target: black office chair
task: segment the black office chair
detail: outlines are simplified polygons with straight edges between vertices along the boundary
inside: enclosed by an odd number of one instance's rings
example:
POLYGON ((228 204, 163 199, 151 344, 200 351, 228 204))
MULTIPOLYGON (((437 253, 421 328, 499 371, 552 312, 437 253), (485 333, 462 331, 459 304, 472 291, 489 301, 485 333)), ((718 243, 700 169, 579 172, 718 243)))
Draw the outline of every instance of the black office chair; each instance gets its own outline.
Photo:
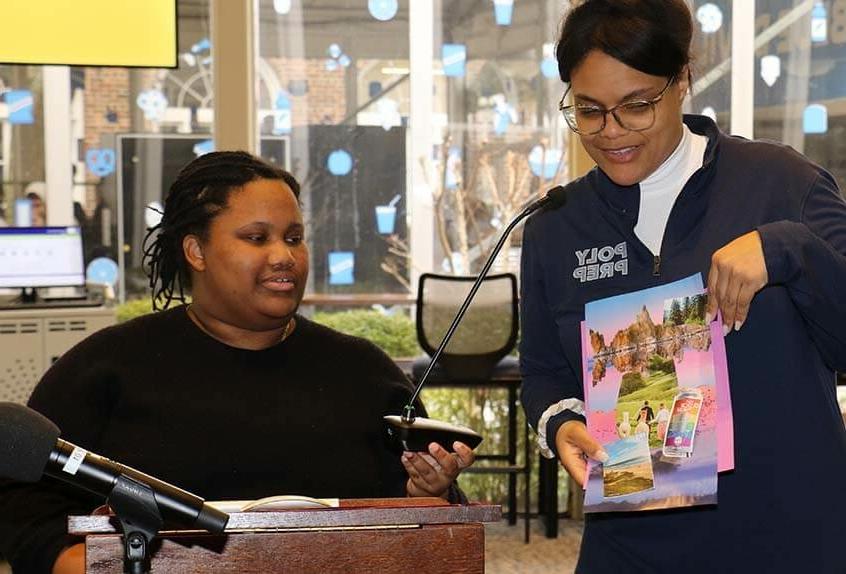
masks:
MULTIPOLYGON (((426 386, 457 387, 495 387, 508 389, 508 449, 506 453, 485 454, 477 455, 477 461, 500 461, 506 464, 477 464, 464 471, 478 473, 504 473, 508 475, 508 524, 516 524, 516 494, 518 473, 525 475, 525 541, 529 540, 529 485, 530 471, 528 425, 524 425, 525 464, 517 465, 517 401, 520 379, 517 359, 509 355, 516 345, 518 330, 518 300, 516 275, 509 273, 488 276, 481 285, 456 332, 427 379, 426 386)), ((418 282, 416 317, 416 327, 418 342, 427 355, 416 359, 411 367, 414 380, 419 380, 475 280, 474 276, 453 276, 423 273, 418 282)))

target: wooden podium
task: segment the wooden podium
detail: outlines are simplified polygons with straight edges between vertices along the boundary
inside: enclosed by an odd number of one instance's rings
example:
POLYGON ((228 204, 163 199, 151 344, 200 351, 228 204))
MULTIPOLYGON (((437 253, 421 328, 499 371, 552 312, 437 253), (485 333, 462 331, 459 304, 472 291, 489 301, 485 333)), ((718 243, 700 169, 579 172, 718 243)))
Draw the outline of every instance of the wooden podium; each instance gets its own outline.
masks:
MULTIPOLYGON (((213 535, 202 531, 174 530, 162 531, 152 545, 151 574, 186 574, 229 573, 235 574, 304 573, 344 572, 349 573, 411 572, 416 573, 484 573, 484 523, 501 520, 501 507, 491 505, 451 505, 437 498, 395 498, 389 499, 343 500, 339 508, 232 513, 224 535, 213 535)), ((117 520, 113 515, 69 516, 69 533, 86 537, 86 572, 90 574, 123 574, 123 543, 117 520)))

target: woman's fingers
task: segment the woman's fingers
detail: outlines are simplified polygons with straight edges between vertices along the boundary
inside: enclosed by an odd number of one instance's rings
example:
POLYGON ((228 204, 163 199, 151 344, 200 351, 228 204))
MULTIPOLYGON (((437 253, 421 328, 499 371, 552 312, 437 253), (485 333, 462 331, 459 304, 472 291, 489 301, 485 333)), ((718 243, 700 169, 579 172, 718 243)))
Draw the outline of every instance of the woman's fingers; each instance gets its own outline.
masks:
POLYGON ((706 321, 710 322, 719 310, 722 315, 725 334, 732 329, 739 330, 747 319, 750 306, 755 294, 768 283, 768 274, 759 232, 753 231, 734 240, 715 252, 712 257, 708 281, 708 299, 706 321))
POLYGON ((608 461, 608 456, 602 447, 588 432, 584 423, 577 420, 565 422, 556 433, 556 445, 561 463, 574 480, 583 486, 586 482, 587 472, 587 457, 591 458, 600 462, 608 461))

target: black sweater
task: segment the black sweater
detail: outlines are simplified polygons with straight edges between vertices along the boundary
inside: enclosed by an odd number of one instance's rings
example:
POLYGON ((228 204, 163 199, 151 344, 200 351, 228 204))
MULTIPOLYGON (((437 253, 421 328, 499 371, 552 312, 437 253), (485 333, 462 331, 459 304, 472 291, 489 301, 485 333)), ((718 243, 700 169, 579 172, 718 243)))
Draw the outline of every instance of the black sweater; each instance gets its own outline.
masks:
MULTIPOLYGON (((46 374, 34 391, 28 405, 55 422, 66 440, 208 499, 253 499, 275 494, 299 494, 320 497, 358 498, 405 495, 406 474, 398 453, 391 450, 384 438, 383 414, 399 414, 413 388, 392 360, 370 342, 338 333, 298 316, 296 330, 282 343, 260 352, 232 348, 208 336, 194 325, 182 306, 97 332, 64 355, 46 374)), ((0 483, 0 550, 20 573, 48 572, 58 553, 66 543, 66 517, 70 514, 86 514, 103 502, 99 499, 48 478, 37 484, 0 483)))

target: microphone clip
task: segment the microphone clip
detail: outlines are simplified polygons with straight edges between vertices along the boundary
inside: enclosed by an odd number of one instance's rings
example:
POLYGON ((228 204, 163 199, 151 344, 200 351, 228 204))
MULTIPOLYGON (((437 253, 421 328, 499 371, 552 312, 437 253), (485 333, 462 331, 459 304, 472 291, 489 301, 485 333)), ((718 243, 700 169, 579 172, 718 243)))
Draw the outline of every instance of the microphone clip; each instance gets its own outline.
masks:
POLYGON ((415 409, 412 404, 408 404, 403 408, 402 421, 405 423, 412 424, 415 420, 415 409))
POLYGON ((119 520, 124 537, 124 572, 131 574, 145 574, 150 572, 150 559, 149 552, 151 543, 163 525, 163 519, 151 487, 133 479, 122 473, 117 479, 113 489, 107 499, 107 503, 119 520))

